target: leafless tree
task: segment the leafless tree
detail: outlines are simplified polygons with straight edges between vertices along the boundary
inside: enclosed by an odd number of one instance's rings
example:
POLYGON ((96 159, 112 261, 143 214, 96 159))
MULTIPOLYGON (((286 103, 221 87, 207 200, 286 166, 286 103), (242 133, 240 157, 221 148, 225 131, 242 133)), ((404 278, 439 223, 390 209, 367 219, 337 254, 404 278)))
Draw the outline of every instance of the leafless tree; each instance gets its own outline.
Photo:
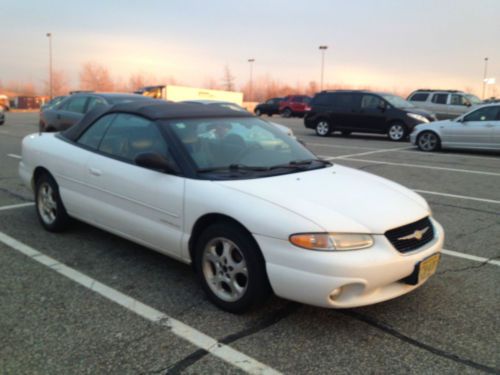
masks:
MULTIPOLYGON (((67 76, 65 72, 61 70, 54 70, 52 74, 52 92, 53 96, 67 95, 69 91, 69 83, 67 76)), ((50 84, 49 80, 43 80, 43 94, 47 96, 50 95, 50 84)))
POLYGON ((224 69, 224 75, 222 79, 222 84, 224 89, 228 91, 234 91, 235 87, 235 78, 232 74, 230 69, 228 65, 226 65, 224 69))
POLYGON ((86 62, 82 67, 80 74, 80 88, 84 90, 105 91, 114 91, 114 85, 113 81, 110 76, 109 72, 107 68, 103 66, 93 62, 86 62))

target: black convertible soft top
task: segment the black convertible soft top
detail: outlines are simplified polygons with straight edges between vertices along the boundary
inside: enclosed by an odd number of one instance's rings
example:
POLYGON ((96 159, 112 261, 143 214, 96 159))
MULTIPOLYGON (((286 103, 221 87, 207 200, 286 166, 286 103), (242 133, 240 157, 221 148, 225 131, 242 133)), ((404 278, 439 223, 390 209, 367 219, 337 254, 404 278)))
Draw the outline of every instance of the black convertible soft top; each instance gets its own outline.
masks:
POLYGON ((194 104, 167 102, 159 100, 155 101, 142 101, 122 103, 111 106, 99 106, 87 113, 78 123, 61 133, 63 137, 69 140, 74 141, 92 124, 99 118, 107 114, 114 113, 124 113, 135 114, 149 119, 153 121, 158 120, 201 118, 209 118, 250 117, 254 117, 250 112, 237 111, 222 107, 216 106, 209 106, 194 104))

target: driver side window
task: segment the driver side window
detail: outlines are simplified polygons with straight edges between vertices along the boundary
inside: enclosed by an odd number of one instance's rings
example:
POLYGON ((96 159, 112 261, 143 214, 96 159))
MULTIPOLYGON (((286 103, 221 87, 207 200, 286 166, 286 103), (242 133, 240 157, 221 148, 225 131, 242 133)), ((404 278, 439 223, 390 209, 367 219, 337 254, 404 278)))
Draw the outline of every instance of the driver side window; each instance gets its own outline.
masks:
POLYGON ((464 117, 464 122, 477 121, 495 121, 497 117, 497 114, 499 110, 499 106, 489 106, 491 107, 487 107, 479 109, 475 111, 464 117))

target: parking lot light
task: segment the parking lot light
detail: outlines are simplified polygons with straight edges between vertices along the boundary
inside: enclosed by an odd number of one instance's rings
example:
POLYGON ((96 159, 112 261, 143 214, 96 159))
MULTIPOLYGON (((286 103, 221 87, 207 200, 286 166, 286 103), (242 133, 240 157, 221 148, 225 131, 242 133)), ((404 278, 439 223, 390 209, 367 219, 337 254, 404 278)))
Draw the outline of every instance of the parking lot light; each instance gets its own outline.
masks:
POLYGON ((321 62, 321 73, 320 88, 321 92, 323 89, 324 71, 324 60, 325 52, 328 47, 329 46, 324 45, 320 45, 319 48, 319 49, 321 52, 322 57, 321 62))
POLYGON ((52 69, 52 33, 47 33, 46 36, 48 37, 49 41, 49 95, 51 101, 53 97, 53 88, 52 69))

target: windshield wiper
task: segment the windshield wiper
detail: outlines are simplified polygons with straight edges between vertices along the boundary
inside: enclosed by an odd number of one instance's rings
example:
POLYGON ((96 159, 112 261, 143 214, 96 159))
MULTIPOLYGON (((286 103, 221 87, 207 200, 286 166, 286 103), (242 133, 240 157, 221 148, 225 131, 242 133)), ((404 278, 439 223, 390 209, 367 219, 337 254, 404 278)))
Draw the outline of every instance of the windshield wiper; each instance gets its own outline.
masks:
POLYGON ((304 160, 295 160, 290 162, 286 164, 280 164, 272 166, 268 168, 269 170, 285 168, 298 169, 303 170, 307 169, 307 167, 311 166, 313 162, 318 162, 322 164, 323 166, 327 166, 332 165, 332 163, 328 161, 320 159, 306 159, 304 160))
POLYGON ((242 164, 231 164, 228 166, 213 167, 205 168, 201 168, 197 170, 197 172, 202 173, 209 172, 230 171, 230 172, 249 171, 266 171, 270 169, 266 167, 253 166, 249 166, 242 164))

